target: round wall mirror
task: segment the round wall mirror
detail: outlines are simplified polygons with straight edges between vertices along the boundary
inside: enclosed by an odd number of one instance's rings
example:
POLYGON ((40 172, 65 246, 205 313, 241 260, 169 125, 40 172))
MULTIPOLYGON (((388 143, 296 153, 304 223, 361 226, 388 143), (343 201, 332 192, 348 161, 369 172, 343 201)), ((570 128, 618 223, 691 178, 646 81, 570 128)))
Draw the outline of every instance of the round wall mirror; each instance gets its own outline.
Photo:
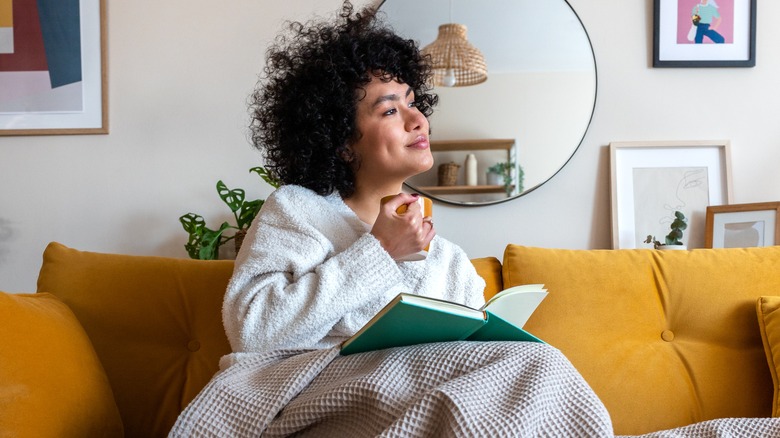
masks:
POLYGON ((466 25, 468 41, 485 56, 488 80, 477 85, 448 87, 435 85, 434 91, 439 97, 439 103, 431 117, 431 147, 434 158, 434 168, 405 182, 412 190, 446 203, 462 205, 487 205, 514 199, 539 187, 551 178, 567 163, 579 146, 589 126, 595 106, 597 83, 595 58, 589 38, 578 16, 566 0, 425 0, 386 0, 379 6, 386 20, 399 34, 417 41, 421 48, 436 40, 440 24, 455 23, 466 25), (465 175, 476 160, 476 180, 465 175))

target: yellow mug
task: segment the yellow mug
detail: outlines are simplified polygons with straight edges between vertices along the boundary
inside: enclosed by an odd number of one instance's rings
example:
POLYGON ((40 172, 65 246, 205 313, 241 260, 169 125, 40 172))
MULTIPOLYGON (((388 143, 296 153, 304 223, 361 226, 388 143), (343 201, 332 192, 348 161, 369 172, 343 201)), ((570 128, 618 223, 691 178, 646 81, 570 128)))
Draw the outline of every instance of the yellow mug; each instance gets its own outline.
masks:
MULTIPOLYGON (((422 214, 422 217, 432 217, 432 200, 426 197, 419 196, 416 202, 421 206, 420 210, 422 214)), ((425 259, 430 249, 430 242, 423 250, 397 259, 399 261, 417 261, 425 259)), ((402 204, 395 210, 399 214, 405 214, 408 209, 408 204, 402 204)), ((381 204, 383 204, 398 195, 389 195, 383 197, 381 200, 381 204)))

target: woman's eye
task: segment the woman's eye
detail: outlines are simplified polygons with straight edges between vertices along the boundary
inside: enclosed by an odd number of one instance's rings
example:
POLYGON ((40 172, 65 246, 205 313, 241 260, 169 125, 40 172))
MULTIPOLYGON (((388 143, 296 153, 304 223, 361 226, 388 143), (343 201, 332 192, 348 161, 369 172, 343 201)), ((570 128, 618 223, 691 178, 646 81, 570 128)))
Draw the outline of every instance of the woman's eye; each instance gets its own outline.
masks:
POLYGON ((391 115, 396 113, 397 111, 397 109, 393 108, 388 110, 383 113, 385 115, 391 115))

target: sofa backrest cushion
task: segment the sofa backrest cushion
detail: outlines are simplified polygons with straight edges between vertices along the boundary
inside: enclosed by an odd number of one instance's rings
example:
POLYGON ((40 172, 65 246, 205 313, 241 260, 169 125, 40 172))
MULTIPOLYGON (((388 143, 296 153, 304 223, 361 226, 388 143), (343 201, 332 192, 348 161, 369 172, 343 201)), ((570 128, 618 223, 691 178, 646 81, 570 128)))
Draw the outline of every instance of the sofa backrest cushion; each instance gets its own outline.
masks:
POLYGON ((776 296, 764 296, 759 298, 756 304, 756 308, 761 334, 766 356, 773 382, 774 388, 772 407, 772 417, 780 417, 780 295, 776 296))
POLYGON ((525 328, 562 351, 581 373, 610 411, 616 434, 640 434, 722 417, 769 417, 772 404, 772 381, 764 352, 755 310, 757 297, 777 294, 780 289, 780 247, 733 249, 699 249, 690 251, 624 250, 559 250, 508 245, 503 264, 505 287, 526 283, 545 283, 550 293, 529 320, 525 328))
POLYGON ((45 250, 38 280, 38 291, 47 291, 57 296, 71 308, 89 336, 109 379, 124 424, 126 437, 165 437, 179 414, 217 371, 219 358, 231 351, 221 321, 222 298, 233 269, 233 261, 206 261, 157 257, 107 254, 79 251, 52 242, 45 250))
POLYGON ((72 438, 91 437, 121 437, 123 433, 121 418, 107 377, 87 335, 70 309, 52 294, 9 294, 0 292, 0 437, 72 438))
POLYGON ((479 275, 485 280, 486 284, 483 294, 486 301, 503 289, 502 266, 501 262, 496 257, 486 257, 482 258, 470 259, 479 275))

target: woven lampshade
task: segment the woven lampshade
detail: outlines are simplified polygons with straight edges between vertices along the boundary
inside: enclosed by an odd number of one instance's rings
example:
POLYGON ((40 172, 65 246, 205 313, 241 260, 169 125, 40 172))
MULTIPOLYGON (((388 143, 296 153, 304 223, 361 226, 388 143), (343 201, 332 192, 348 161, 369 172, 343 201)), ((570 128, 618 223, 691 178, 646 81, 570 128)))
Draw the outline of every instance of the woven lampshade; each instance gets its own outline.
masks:
POLYGON ((465 25, 449 23, 439 26, 437 39, 422 49, 422 53, 431 56, 433 67, 433 80, 435 86, 466 86, 478 84, 487 80, 487 69, 484 57, 480 51, 467 41, 467 29, 465 25), (454 83, 451 82, 454 75, 454 83))

